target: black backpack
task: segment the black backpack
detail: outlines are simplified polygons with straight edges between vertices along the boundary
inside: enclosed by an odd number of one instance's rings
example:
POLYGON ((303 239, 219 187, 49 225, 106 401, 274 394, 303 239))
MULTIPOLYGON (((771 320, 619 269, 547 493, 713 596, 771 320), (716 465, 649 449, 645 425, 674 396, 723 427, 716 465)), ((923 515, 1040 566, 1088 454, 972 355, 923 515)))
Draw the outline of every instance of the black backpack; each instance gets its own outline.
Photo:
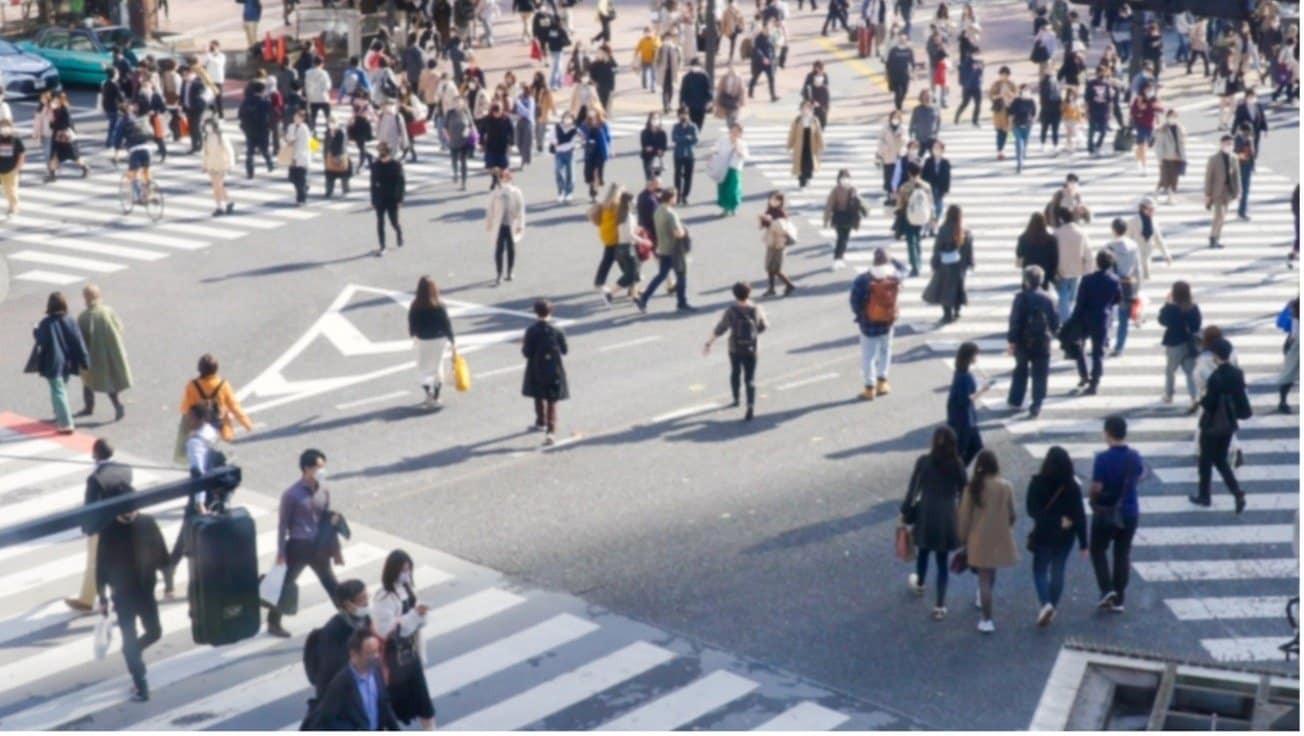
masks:
POLYGON ((381 78, 380 89, 383 95, 392 98, 397 98, 400 94, 400 90, 392 75, 386 74, 381 78))
POLYGON ((1035 302, 1031 302, 1032 292, 1028 292, 1022 297, 1025 301, 1021 338, 1019 347, 1029 355, 1043 355, 1049 353, 1051 344, 1050 327, 1045 309, 1038 308, 1035 302))
POLYGON ((305 639, 302 654, 302 659, 305 673, 310 684, 317 686, 321 667, 320 658, 320 644, 322 632, 322 628, 315 628, 310 631, 305 639))
POLYGON ((758 344, 759 325, 755 307, 745 307, 733 306, 732 337, 734 346, 742 353, 755 354, 758 344))
POLYGON ((211 394, 205 394, 197 379, 191 382, 200 398, 198 404, 204 409, 204 421, 220 431, 222 423, 222 416, 221 407, 218 399, 225 382, 221 380, 211 394))

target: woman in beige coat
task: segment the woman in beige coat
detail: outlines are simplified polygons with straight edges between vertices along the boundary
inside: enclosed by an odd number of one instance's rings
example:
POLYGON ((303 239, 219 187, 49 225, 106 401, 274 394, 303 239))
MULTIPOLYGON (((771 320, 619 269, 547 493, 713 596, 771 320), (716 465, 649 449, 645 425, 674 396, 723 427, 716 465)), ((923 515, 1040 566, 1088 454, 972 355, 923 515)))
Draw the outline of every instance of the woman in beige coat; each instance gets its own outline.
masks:
POLYGON ((1170 108, 1163 124, 1154 131, 1153 142, 1154 153, 1160 162, 1160 174, 1156 191, 1156 195, 1166 195, 1166 203, 1171 205, 1181 176, 1185 172, 1188 152, 1186 130, 1178 120, 1177 111, 1170 108))
POLYGON ((801 106, 799 114, 791 124, 787 141, 787 148, 792 157, 792 174, 798 179, 799 187, 804 189, 818 169, 820 158, 824 151, 824 142, 821 125, 814 113, 812 102, 804 101, 801 106))
POLYGON ((972 477, 961 498, 958 520, 958 533, 965 546, 969 566, 974 568, 979 580, 979 603, 981 618, 977 627, 980 632, 992 633, 995 629, 992 619, 992 594, 997 569, 1015 565, 1019 558, 1012 531, 1016 518, 1012 486, 999 475, 999 467, 995 454, 990 450, 983 450, 976 456, 972 477))

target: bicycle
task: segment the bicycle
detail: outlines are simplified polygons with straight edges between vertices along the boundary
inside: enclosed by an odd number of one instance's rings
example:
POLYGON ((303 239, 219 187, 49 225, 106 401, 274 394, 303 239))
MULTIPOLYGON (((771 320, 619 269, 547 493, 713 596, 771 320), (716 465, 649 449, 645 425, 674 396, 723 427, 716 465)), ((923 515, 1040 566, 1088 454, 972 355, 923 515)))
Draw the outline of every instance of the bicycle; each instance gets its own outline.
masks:
POLYGON ((157 222, 162 218, 164 211, 164 195, 152 178, 143 184, 138 180, 134 180, 125 172, 120 179, 119 194, 119 200, 124 215, 129 214, 137 204, 144 206, 147 215, 153 222, 157 222))

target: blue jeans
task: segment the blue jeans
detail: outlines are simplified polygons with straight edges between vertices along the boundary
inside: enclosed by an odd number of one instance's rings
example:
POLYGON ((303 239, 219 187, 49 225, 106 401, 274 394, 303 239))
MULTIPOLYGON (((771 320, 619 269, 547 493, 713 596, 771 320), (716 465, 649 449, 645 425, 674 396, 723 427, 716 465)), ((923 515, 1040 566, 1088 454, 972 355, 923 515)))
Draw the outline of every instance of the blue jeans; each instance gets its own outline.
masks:
POLYGON ((995 130, 996 149, 998 153, 1002 153, 1006 144, 1009 133, 1003 129, 999 128, 995 130))
POLYGON ((643 88, 655 92, 656 90, 656 69, 654 64, 641 64, 641 83, 643 88))
POLYGON ((1114 351, 1119 353, 1123 352, 1128 334, 1130 319, 1130 305, 1121 304, 1116 307, 1117 315, 1117 328, 1114 343, 1114 351))
MULTIPOLYGON (((657 255, 659 269, 657 274, 643 291, 641 303, 645 310, 648 301, 656 292, 661 284, 675 268, 675 258, 671 256, 665 256, 657 255)), ((676 289, 677 307, 683 308, 688 306, 686 299, 686 271, 676 271, 676 289)))
POLYGON ((1032 565, 1033 579, 1039 603, 1043 605, 1048 603, 1053 606, 1058 606, 1063 589, 1066 563, 1073 546, 1072 540, 1059 547, 1038 545, 1034 548, 1032 565))
POLYGON ((940 607, 944 606, 949 573, 948 560, 948 554, 946 550, 928 550, 920 547, 917 551, 916 568, 917 582, 922 587, 925 582, 929 556, 935 557, 937 572, 937 583, 936 606, 940 607))
POLYGON ((938 187, 930 185, 934 203, 934 216, 938 222, 943 221, 943 216, 945 209, 945 194, 941 192, 938 187))
POLYGON ((557 152, 554 158, 554 171, 557 190, 559 195, 572 195, 574 187, 572 162, 573 158, 573 151, 557 152))
POLYGON ((920 269, 921 253, 920 239, 922 227, 906 223, 904 226, 904 234, 907 245, 908 255, 911 269, 910 275, 918 275, 920 269))
POLYGON ((563 77, 562 52, 560 50, 549 52, 551 59, 550 85, 552 89, 557 90, 561 89, 563 77))
POLYGON ((68 401, 66 380, 61 376, 47 379, 56 426, 60 429, 71 429, 75 427, 68 401))
POLYGON ((1098 120, 1093 119, 1088 121, 1088 151, 1093 154, 1100 150, 1104 143, 1108 128, 1108 119, 1098 120))
POLYGON ((1071 314, 1080 277, 1056 277, 1056 288, 1058 295, 1058 311, 1061 325, 1068 320, 1071 314))
POLYGON ((861 333, 859 337, 861 352, 861 361, 863 384, 866 388, 873 387, 880 380, 886 381, 889 376, 893 335, 893 329, 889 328, 884 334, 873 336, 867 336, 861 333))
POLYGON ((107 123, 105 147, 111 151, 116 148, 117 128, 119 114, 117 110, 105 112, 107 123))
POLYGON ((1241 189, 1238 210, 1239 217, 1248 217, 1248 199, 1253 172, 1254 171, 1252 163, 1248 162, 1240 162, 1241 189))
POLYGON ((1031 131, 1031 126, 1014 126, 1013 133, 1015 146, 1016 166, 1016 172, 1021 172, 1026 154, 1027 146, 1031 131))

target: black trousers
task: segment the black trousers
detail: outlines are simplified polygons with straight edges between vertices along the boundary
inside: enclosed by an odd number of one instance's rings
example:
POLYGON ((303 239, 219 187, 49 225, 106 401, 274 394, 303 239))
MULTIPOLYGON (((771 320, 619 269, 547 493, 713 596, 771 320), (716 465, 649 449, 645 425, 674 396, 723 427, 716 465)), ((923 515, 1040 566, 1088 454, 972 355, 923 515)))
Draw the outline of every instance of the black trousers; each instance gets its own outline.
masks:
POLYGON ((675 80, 668 65, 664 77, 662 87, 662 93, 663 111, 668 114, 671 109, 671 105, 674 99, 674 84, 675 80))
POLYGON ((1232 496, 1239 496, 1241 492, 1238 481, 1228 460, 1229 451, 1232 435, 1212 435, 1201 431, 1198 440, 1199 451, 1198 458, 1198 495, 1204 499, 1209 499, 1211 492, 1212 469, 1216 468, 1232 496))
POLYGON ((843 259, 848 246, 851 229, 850 225, 835 225, 835 233, 836 237, 835 242, 834 259, 837 260, 843 259))
POLYGON ((1207 52, 1202 50, 1191 50, 1188 56, 1186 71, 1189 75, 1193 68, 1194 63, 1197 56, 1202 60, 1204 76, 1208 77, 1210 73, 1210 61, 1207 52))
POLYGON ((373 207, 375 211, 378 242, 381 250, 385 249, 385 220, 387 217, 396 234, 397 242, 400 247, 403 243, 402 229, 399 220, 399 202, 385 202, 373 207))
MULTIPOLYGON (((1098 384, 1103 374, 1103 358, 1107 342, 1108 328, 1102 324, 1099 328, 1090 328, 1087 332, 1087 338, 1091 343, 1090 356, 1091 360, 1090 373, 1088 373, 1084 349, 1077 350, 1074 357, 1080 379, 1088 380, 1093 384, 1098 384)), ((1085 340, 1081 345, 1085 349, 1085 340)))
POLYGON ((245 164, 247 177, 252 178, 254 174, 254 157, 255 153, 261 153, 269 172, 273 169, 273 162, 266 137, 264 135, 260 140, 253 137, 246 137, 245 144, 245 164))
POLYGON ((298 166, 291 165, 288 172, 288 176, 295 189, 295 201, 298 203, 303 203, 307 201, 308 184, 307 177, 307 168, 298 166))
POLYGON ((1007 402, 1012 406, 1022 406, 1029 378, 1032 384, 1032 398, 1030 409, 1039 410, 1046 395, 1050 361, 1050 355, 1030 355, 1022 350, 1016 350, 1014 368, 1007 402))
POLYGON ((1045 144, 1048 131, 1051 135, 1052 143, 1055 147, 1059 145, 1059 132, 1061 121, 1059 117, 1055 117, 1041 122, 1040 135, 1040 143, 1045 144))
POLYGON ((514 270, 515 256, 515 245, 510 226, 504 225, 499 228, 497 236, 495 250, 495 262, 497 275, 501 278, 503 274, 504 256, 506 256, 507 274, 511 275, 514 270))
POLYGON ((675 157, 673 161, 674 185, 676 189, 678 198, 678 204, 687 204, 692 185, 695 161, 693 157, 683 158, 675 157))
POLYGON ((954 121, 958 123, 969 103, 973 103, 972 123, 978 125, 980 115, 982 98, 980 89, 970 89, 966 87, 961 89, 962 96, 960 105, 956 110, 954 121))
POLYGON ((739 354, 731 352, 729 356, 731 368, 730 377, 730 386, 734 400, 738 401, 740 397, 740 380, 745 384, 746 394, 746 405, 751 408, 754 404, 755 394, 754 378, 758 357, 754 354, 739 354))
MULTIPOLYGON (((306 567, 312 569, 330 600, 334 601, 338 583, 334 575, 329 554, 320 550, 312 540, 301 540, 291 539, 285 542, 286 585, 294 583, 306 567)), ((279 626, 282 618, 280 611, 274 608, 269 610, 268 619, 268 626, 279 626)))
POLYGON ((161 626, 157 602, 151 591, 135 595, 119 595, 115 592, 112 599, 122 638, 122 653, 134 685, 139 689, 147 692, 146 669, 143 659, 143 651, 161 639, 161 626), (139 619, 144 634, 137 633, 137 619, 139 619))
POLYGON ((347 195, 349 191, 349 184, 351 176, 348 172, 335 172, 327 171, 325 174, 325 195, 328 199, 334 193, 336 181, 340 183, 343 194, 347 195))
POLYGON ((202 128, 205 109, 191 110, 185 112, 187 120, 192 152, 200 150, 202 146, 202 128))
POLYGON ((597 192, 602 186, 604 182, 604 171, 606 160, 603 156, 585 155, 583 177, 589 189, 590 197, 596 197, 597 192))
POLYGON ((1092 515, 1089 543, 1090 555, 1099 590, 1102 596, 1110 592, 1115 593, 1117 603, 1122 604, 1130 573, 1130 551, 1137 528, 1137 519, 1124 519, 1124 525, 1119 527, 1105 521, 1098 515, 1092 515), (1113 558, 1111 567, 1108 553, 1113 546, 1113 558))
POLYGON ((331 106, 329 102, 326 103, 308 103, 308 126, 315 136, 316 130, 315 126, 317 118, 319 112, 323 114, 328 120, 331 113, 331 106))
POLYGON ((895 109, 899 110, 903 109, 903 102, 908 92, 909 86, 908 81, 897 82, 889 81, 889 87, 893 97, 895 109))
POLYGON ((766 77, 769 91, 772 99, 776 97, 775 90, 775 83, 773 65, 769 65, 753 71, 749 86, 748 97, 754 96, 754 91, 757 83, 762 75, 766 77))
POLYGON ((611 268, 616 262, 618 246, 608 246, 603 248, 602 256, 595 277, 594 285, 597 287, 604 287, 608 279, 611 268))
POLYGON ((699 132, 703 130, 704 122, 706 111, 705 107, 701 108, 690 107, 688 110, 690 121, 698 128, 699 132))

